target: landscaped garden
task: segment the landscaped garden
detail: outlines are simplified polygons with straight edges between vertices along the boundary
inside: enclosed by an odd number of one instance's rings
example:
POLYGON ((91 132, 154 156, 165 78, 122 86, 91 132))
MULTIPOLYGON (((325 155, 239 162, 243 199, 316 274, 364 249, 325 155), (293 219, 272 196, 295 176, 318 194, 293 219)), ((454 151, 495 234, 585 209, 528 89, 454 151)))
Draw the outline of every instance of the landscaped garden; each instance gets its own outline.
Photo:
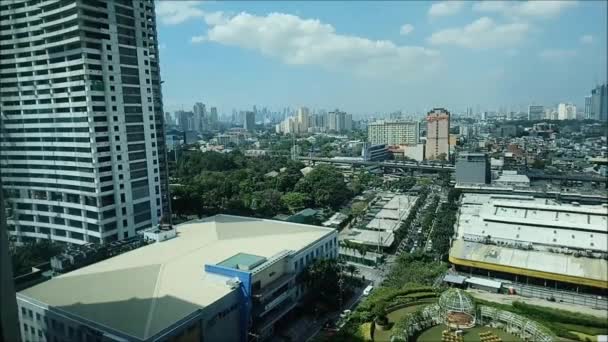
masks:
MULTIPOLYGON (((500 329, 485 327, 476 327, 464 330, 464 342, 480 342, 481 340, 480 333, 490 332, 499 338, 504 342, 519 342, 524 340, 512 334, 510 334, 500 329)), ((442 332, 448 328, 444 325, 437 325, 422 332, 416 339, 417 342, 437 342, 442 340, 442 332)))

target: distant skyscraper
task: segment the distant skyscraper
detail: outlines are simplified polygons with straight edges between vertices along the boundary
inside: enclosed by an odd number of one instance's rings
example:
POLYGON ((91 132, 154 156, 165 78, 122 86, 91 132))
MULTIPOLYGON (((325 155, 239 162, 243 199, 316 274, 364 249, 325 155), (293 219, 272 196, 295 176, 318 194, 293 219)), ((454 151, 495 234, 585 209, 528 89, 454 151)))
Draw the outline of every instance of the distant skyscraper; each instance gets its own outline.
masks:
POLYGON ((246 111, 244 114, 244 119, 243 126, 247 131, 251 131, 255 130, 255 113, 252 111, 246 111))
POLYGON ((560 103, 558 106, 558 120, 571 120, 576 119, 576 108, 577 107, 572 104, 560 103))
POLYGON ((445 155, 445 160, 449 160, 449 151, 450 147, 449 142, 450 120, 450 113, 446 110, 442 108, 436 108, 427 113, 427 137, 425 149, 425 157, 430 160, 437 159, 442 155, 445 155))
POLYGON ((309 127, 310 127, 310 112, 308 108, 306 107, 301 107, 297 109, 297 114, 298 132, 301 133, 305 133, 307 132, 309 127))
POLYGON ((217 109, 216 107, 212 107, 210 108, 209 119, 209 123, 212 129, 217 129, 218 127, 218 121, 219 121, 217 109))
POLYGON ((206 107, 205 104, 198 102, 193 106, 193 128, 192 128, 194 131, 201 132, 207 128, 208 121, 207 123, 206 107))
POLYGON ((368 141, 374 145, 382 144, 393 145, 413 145, 418 143, 419 139, 419 123, 415 121, 395 120, 380 120, 368 124, 367 128, 368 130, 368 141))
POLYGON ((544 119, 545 113, 544 106, 540 105, 532 105, 528 106, 528 114, 527 118, 531 121, 540 120, 544 119))
MULTIPOLYGON (((169 214, 163 106, 161 92, 154 1, 86 1, 64 0, 26 1, 1 1, 0 73, 1 113, 3 122, 1 169, 5 190, 15 214, 7 221, 9 231, 21 241, 47 239, 76 244, 109 242, 135 235, 136 231, 157 224, 163 214, 169 214)), ((28 341, 38 338, 24 336, 28 341)))
POLYGON ((588 95, 590 96, 585 96, 584 109, 584 118, 587 119, 592 119, 592 96, 588 95))
POLYGON ((608 84, 603 84, 593 89, 591 93, 591 109, 590 113, 591 119, 603 121, 608 121, 608 84))
POLYGON ((165 124, 166 126, 170 126, 174 125, 173 117, 172 116, 170 112, 165 112, 165 124))

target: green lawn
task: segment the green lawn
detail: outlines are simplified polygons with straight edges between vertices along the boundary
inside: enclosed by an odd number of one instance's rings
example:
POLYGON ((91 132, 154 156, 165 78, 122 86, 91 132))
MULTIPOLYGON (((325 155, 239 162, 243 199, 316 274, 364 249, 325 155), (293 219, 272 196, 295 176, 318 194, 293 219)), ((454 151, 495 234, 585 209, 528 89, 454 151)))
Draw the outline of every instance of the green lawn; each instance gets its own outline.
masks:
MULTIPOLYGON (((493 332, 496 335, 501 338, 503 342, 520 342, 523 340, 518 337, 514 335, 506 333, 502 330, 493 328, 483 327, 476 327, 464 330, 464 342, 480 342, 479 333, 489 331, 493 332)), ((440 342, 442 337, 442 331, 446 329, 446 326, 442 325, 438 325, 426 330, 417 338, 416 342, 440 342)))

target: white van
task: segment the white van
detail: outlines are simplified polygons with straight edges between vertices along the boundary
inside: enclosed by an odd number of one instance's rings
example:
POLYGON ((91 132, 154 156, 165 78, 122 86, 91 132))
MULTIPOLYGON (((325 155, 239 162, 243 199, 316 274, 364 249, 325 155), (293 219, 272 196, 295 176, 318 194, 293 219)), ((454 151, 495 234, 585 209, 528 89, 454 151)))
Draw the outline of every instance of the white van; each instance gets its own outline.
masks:
POLYGON ((371 292, 373 290, 373 286, 371 285, 369 285, 364 289, 363 294, 364 296, 368 296, 371 292))

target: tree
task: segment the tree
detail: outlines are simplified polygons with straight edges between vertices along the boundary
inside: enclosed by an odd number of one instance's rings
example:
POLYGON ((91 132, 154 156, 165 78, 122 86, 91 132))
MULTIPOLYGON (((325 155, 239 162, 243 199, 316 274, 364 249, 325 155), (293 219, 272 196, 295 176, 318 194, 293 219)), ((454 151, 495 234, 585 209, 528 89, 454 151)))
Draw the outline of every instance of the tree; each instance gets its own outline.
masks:
POLYGON ((358 217, 365 212, 365 210, 367 207, 367 203, 365 202, 356 202, 354 203, 353 203, 351 211, 353 217, 357 218, 358 217))
POLYGON ((311 200, 307 194, 300 192, 289 192, 284 195, 281 198, 282 203, 287 206, 289 210, 292 214, 297 212, 307 207, 311 200))
POLYGON ((373 314, 375 318, 376 323, 380 325, 385 326, 389 323, 388 318, 386 314, 386 309, 387 305, 386 301, 383 300, 376 302, 373 308, 373 314))
POLYGON ((322 207, 328 207, 336 209, 351 197, 352 193, 347 186, 343 176, 335 167, 328 165, 319 165, 312 170, 309 174, 299 180, 295 187, 295 191, 310 194, 315 206, 322 207))
POLYGON ((321 259, 315 261, 306 268, 302 276, 304 281, 307 285, 309 290, 308 292, 312 299, 318 303, 322 303, 332 310, 338 309, 340 303, 343 295, 341 292, 340 284, 341 274, 341 267, 336 259, 321 259))

